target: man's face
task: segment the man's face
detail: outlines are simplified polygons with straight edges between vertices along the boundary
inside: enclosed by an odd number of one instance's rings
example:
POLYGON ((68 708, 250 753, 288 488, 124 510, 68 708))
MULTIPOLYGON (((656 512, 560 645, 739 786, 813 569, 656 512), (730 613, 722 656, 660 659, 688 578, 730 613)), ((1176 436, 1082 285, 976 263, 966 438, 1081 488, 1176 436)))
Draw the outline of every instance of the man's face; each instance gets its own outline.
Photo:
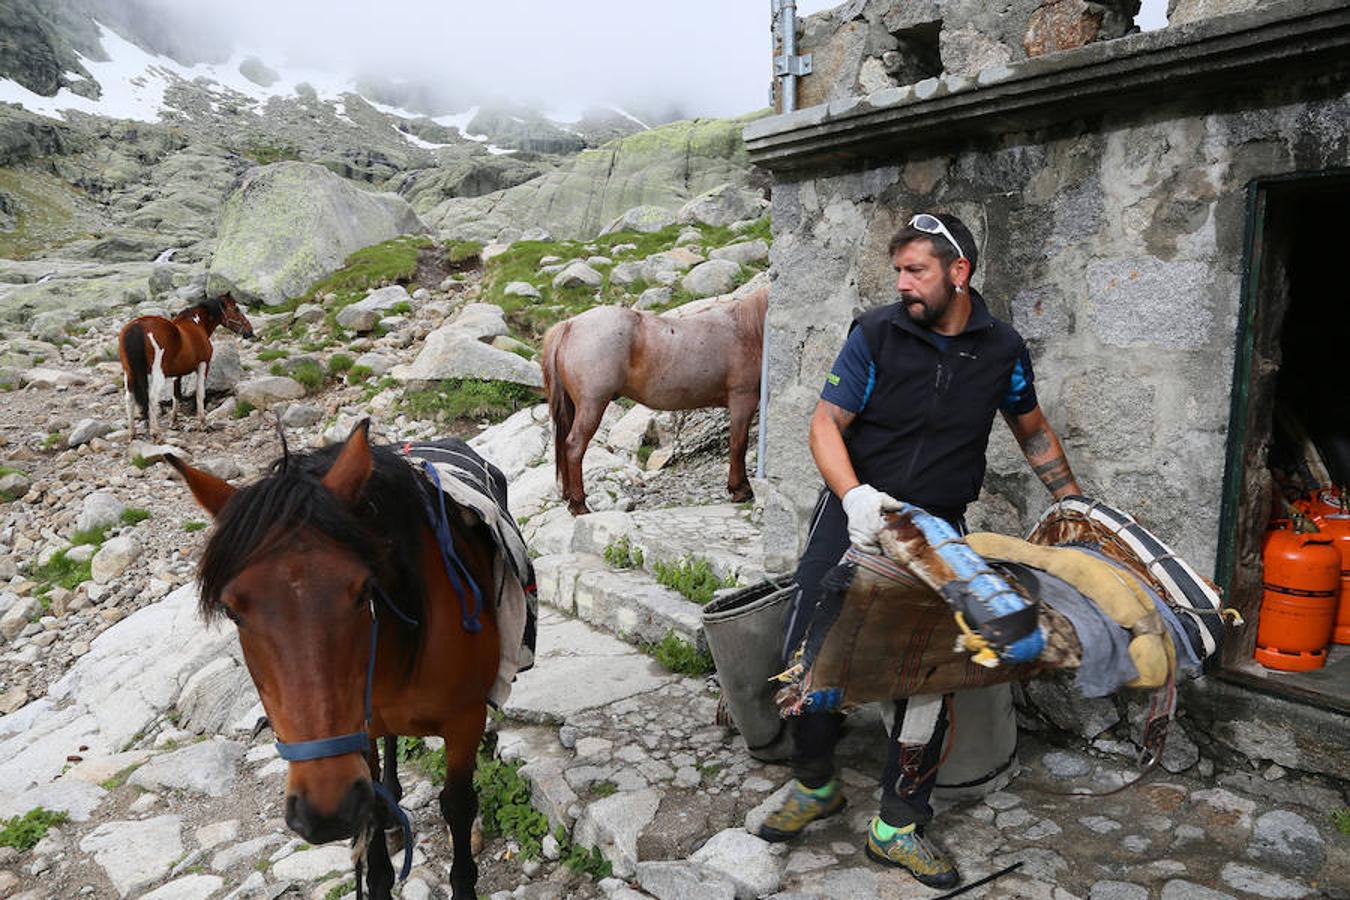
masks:
POLYGON ((892 258, 897 277, 896 288, 906 312, 915 323, 925 327, 931 327, 942 319, 949 308, 955 294, 954 286, 941 259, 933 253, 931 240, 922 239, 911 242, 898 250, 892 258))

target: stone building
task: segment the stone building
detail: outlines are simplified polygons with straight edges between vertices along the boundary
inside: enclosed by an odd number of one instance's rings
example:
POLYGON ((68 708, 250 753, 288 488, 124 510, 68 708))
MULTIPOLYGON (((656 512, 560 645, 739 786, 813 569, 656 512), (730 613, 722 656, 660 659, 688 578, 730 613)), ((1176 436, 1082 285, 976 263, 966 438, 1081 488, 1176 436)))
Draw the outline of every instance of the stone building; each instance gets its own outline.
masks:
MULTIPOLYGON (((1266 463, 1282 360, 1298 359, 1333 386, 1312 398, 1346 422, 1344 353, 1326 345, 1279 343, 1349 333, 1342 278, 1332 277, 1350 204, 1350 5, 1343 0, 1171 0, 1169 27, 1143 34, 1132 27, 1137 1, 1014 0, 996 17, 978 0, 855 0, 801 21, 799 52, 812 52, 815 72, 800 79, 799 110, 755 121, 744 132, 752 160, 773 176, 767 476, 757 491, 765 501, 766 564, 772 571, 792 566, 820 480, 807 450, 807 427, 821 384, 855 314, 895 298, 887 242, 913 212, 950 211, 962 217, 980 242, 976 287, 1031 343, 1039 396, 1086 490, 1135 514, 1222 586, 1253 623, 1259 600, 1261 539, 1271 508, 1271 479, 1266 463)), ((1350 733, 1349 687, 1311 688, 1314 706, 1273 699, 1240 728, 1223 722, 1225 707, 1250 707, 1249 688, 1308 695, 1309 685, 1270 679, 1251 660, 1254 626, 1230 639, 1218 675, 1193 686, 1192 716, 1209 719, 1209 738, 1240 753, 1344 777, 1350 770, 1350 743, 1331 748, 1315 735, 1350 733)), ((1005 428, 995 423, 984 495, 970 513, 971 526, 1018 533, 1035 521, 1047 497, 1005 428)))

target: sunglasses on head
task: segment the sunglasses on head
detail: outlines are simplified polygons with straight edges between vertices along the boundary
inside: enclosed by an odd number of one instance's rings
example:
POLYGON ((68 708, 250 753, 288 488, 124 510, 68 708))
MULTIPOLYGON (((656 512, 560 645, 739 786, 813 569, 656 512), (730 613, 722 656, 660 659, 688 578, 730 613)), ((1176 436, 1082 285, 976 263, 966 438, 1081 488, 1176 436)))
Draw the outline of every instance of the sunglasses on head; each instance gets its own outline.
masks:
POLYGON ((908 222, 909 226, 930 235, 940 235, 946 238, 958 252, 959 258, 969 259, 960 244, 939 218, 930 214, 917 214, 908 222))

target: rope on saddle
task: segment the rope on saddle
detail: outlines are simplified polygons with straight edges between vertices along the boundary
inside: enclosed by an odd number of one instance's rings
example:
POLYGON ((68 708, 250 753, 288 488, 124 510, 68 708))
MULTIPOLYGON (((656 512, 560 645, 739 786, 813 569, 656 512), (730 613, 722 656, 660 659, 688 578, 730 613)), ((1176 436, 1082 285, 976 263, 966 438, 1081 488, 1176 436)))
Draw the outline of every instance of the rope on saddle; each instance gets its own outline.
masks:
POLYGON ((444 568, 460 600, 461 608, 461 624, 465 631, 475 634, 481 630, 479 618, 482 608, 482 595, 480 587, 454 549, 454 540, 450 529, 445 497, 437 471, 432 463, 424 460, 422 467, 435 488, 438 504, 432 511, 431 519, 444 568), (465 589, 465 584, 472 593, 473 607, 469 609, 465 589))

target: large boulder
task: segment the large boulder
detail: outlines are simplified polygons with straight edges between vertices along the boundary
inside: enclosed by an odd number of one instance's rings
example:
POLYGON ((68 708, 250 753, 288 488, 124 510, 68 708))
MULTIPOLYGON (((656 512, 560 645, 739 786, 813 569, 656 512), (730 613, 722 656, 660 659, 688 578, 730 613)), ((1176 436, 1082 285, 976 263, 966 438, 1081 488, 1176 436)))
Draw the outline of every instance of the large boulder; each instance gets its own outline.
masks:
POLYGON ((314 282, 338 269, 353 251, 403 235, 427 230, 409 205, 396 195, 367 192, 314 163, 283 162, 250 170, 222 209, 217 246, 208 278, 208 293, 214 295, 230 291, 236 298, 252 303, 276 305, 304 293, 314 282))
POLYGON ((738 221, 756 219, 765 214, 769 205, 760 192, 743 188, 733 183, 726 183, 712 188, 689 201, 679 210, 678 221, 685 224, 701 224, 713 226, 726 226, 738 221))
POLYGON ((417 383, 462 378, 513 382, 542 388, 542 374, 538 365, 513 353, 500 350, 479 341, 456 329, 442 327, 429 335, 413 364, 393 366, 389 374, 400 382, 417 383))
POLYGON ((635 207, 654 206, 675 210, 694 196, 724 183, 748 185, 751 170, 740 132, 754 115, 735 119, 700 119, 677 122, 638 133, 583 152, 557 170, 508 189, 477 197, 450 197, 425 215, 426 221, 449 237, 485 241, 493 240, 503 227, 526 222, 546 229, 557 239, 590 239, 635 207))
POLYGON ((366 297, 345 307, 336 315, 337 325, 360 332, 367 332, 374 329, 379 320, 401 303, 411 304, 411 297, 403 285, 392 285, 369 292, 366 297))

